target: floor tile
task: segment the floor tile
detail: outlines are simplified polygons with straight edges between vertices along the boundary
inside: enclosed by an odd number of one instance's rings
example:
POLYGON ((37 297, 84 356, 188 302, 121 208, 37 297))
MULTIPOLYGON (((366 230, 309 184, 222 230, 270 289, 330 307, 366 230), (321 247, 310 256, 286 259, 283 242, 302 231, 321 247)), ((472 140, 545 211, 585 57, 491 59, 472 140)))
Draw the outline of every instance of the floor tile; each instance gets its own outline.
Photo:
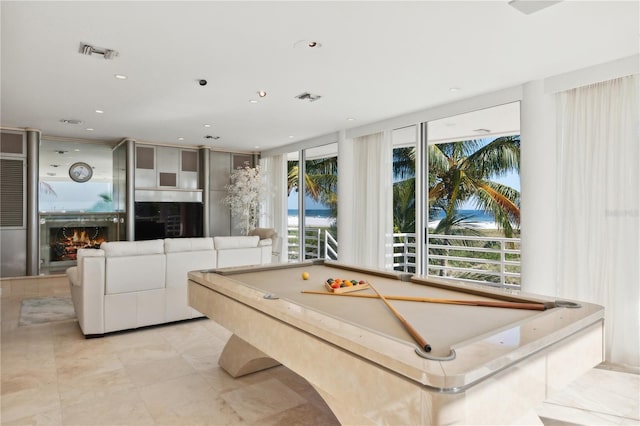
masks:
POLYGON ((303 398, 276 379, 271 379, 251 385, 232 391, 221 394, 222 399, 228 403, 240 417, 252 423, 265 418, 306 403, 303 398))
POLYGON ((133 383, 140 387, 159 382, 184 376, 190 375, 196 373, 192 366, 181 357, 177 356, 153 360, 146 362, 134 364, 125 364, 126 370, 133 383))
POLYGON ((60 400, 57 383, 23 390, 2 395, 0 406, 0 410, 2 414, 2 422, 9 422, 26 417, 35 415, 60 409, 60 400))
POLYGON ((125 426, 136 425, 153 425, 154 422, 145 404, 136 392, 125 392, 106 395, 102 398, 97 398, 90 401, 84 401, 70 405, 66 405, 62 407, 62 416, 64 424, 88 426, 97 425, 114 426, 121 425, 125 426))

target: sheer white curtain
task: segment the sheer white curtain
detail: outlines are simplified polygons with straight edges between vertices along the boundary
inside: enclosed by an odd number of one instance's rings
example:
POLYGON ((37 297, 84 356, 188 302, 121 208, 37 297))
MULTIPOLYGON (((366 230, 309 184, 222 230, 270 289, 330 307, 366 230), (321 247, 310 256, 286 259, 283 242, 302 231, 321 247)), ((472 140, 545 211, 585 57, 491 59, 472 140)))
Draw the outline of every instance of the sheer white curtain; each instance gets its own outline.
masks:
POLYGON ((392 183, 392 154, 391 131, 355 138, 353 142, 354 160, 352 171, 354 177, 353 198, 354 252, 351 256, 356 265, 387 269, 392 269, 392 239, 393 227, 392 204, 393 200, 392 183))
POLYGON ((560 95, 560 126, 561 132, 559 176, 558 279, 558 296, 583 300, 605 306, 606 361, 640 371, 640 295, 639 206, 640 200, 639 147, 640 141, 639 76, 635 75, 571 90, 560 95))
POLYGON ((280 237, 278 241, 280 247, 274 248, 274 253, 280 253, 280 261, 286 261, 287 249, 286 247, 287 239, 287 161, 286 154, 267 157, 260 159, 260 166, 265 175, 270 193, 262 205, 259 221, 259 227, 265 227, 274 228, 280 237))

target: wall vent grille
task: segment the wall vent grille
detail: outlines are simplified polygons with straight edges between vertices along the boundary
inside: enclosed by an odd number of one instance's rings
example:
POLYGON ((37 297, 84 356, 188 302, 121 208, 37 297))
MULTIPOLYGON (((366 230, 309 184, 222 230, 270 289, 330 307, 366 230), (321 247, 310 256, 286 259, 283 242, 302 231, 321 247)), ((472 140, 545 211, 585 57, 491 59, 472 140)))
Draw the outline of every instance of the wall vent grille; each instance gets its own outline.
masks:
POLYGON ((0 227, 24 227, 24 160, 20 159, 0 159, 0 227))

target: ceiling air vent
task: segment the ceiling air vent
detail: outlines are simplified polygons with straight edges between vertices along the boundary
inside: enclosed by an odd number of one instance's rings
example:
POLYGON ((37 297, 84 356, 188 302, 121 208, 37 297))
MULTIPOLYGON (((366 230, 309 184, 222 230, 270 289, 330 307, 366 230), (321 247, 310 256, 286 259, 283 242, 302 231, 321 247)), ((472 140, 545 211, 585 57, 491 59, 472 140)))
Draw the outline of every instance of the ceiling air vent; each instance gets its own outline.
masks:
POLYGON ((81 54, 91 56, 95 54, 103 56, 104 59, 107 60, 113 59, 119 55, 119 54, 116 50, 98 47, 93 46, 83 42, 81 42, 79 51, 81 54))
POLYGON ((213 140, 218 140, 221 138, 218 136, 211 135, 207 135, 203 137, 206 139, 213 140))
POLYGON ((82 124, 82 122, 81 120, 73 119, 61 119, 60 122, 65 124, 69 124, 76 125, 82 124))
POLYGON ((507 3, 524 14, 529 15, 556 4, 561 2, 563 0, 511 0, 507 3))
POLYGON ((315 95, 308 92, 304 92, 294 97, 300 100, 306 100, 310 102, 313 102, 321 98, 321 96, 319 95, 315 95))

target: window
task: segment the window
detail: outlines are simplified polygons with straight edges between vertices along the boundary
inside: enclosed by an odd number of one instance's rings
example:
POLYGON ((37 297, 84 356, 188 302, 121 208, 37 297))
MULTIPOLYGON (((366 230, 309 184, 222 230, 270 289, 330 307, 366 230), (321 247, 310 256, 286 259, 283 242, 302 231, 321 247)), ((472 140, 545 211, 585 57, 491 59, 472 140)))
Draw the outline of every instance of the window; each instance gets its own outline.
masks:
POLYGON ((288 244, 289 260, 321 258, 337 259, 337 177, 337 143, 334 143, 297 152, 290 153, 288 157, 288 244), (300 168, 300 158, 304 158, 304 167, 300 168), (305 170, 303 179, 300 175, 301 169, 305 170), (300 205, 304 206, 300 215, 300 205), (304 237, 300 238, 300 231, 304 237))
POLYGON ((427 123, 426 150, 428 174, 425 178, 428 205, 424 220, 427 224, 426 253, 423 270, 428 274, 502 286, 519 285, 520 258, 519 243, 520 203, 520 189, 519 168, 520 162, 519 101, 470 113, 445 118, 427 123))
POLYGON ((393 245, 394 249, 393 258, 393 264, 394 270, 409 272, 416 272, 416 150, 417 126, 413 125, 392 131, 393 157, 393 245))

